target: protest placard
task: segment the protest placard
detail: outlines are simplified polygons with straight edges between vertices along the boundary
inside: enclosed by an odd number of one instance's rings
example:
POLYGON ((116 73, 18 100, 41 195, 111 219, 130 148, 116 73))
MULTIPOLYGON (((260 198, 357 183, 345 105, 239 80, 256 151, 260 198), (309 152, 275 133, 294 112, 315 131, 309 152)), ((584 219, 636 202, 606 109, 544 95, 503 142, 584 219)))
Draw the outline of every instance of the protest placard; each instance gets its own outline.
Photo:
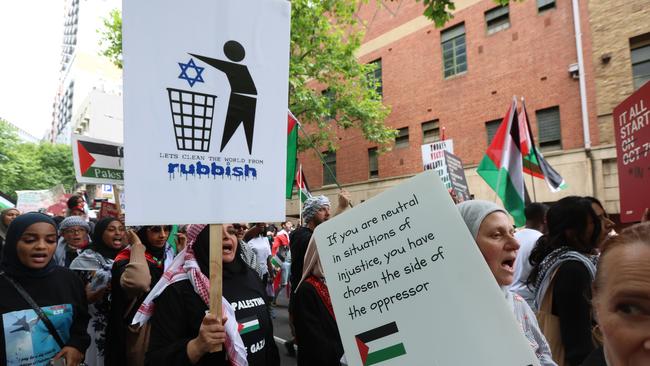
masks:
POLYGON ((290 2, 283 0, 195 0, 179 2, 145 0, 124 3, 123 27, 124 69, 125 185, 129 202, 128 225, 281 221, 285 213, 286 126, 287 120, 290 17, 290 2), (174 208, 170 210, 169 201, 174 201, 174 208))
POLYGON ((457 198, 461 201, 471 200, 471 197, 463 166, 462 161, 459 157, 445 150, 444 149, 445 162, 450 181, 451 187, 456 193, 457 198))
POLYGON ((102 201, 101 204, 100 210, 99 212, 98 219, 102 219, 108 217, 113 217, 118 218, 119 216, 119 208, 116 204, 106 201, 102 201))
POLYGON ((619 182, 621 222, 627 223, 640 221, 645 209, 650 207, 650 194, 648 194, 648 187, 650 180, 650 83, 647 83, 622 102, 614 109, 613 118, 616 141, 618 174, 619 182))
MULTIPOLYGON (((65 191, 64 187, 62 185, 58 185, 50 189, 44 190, 24 190, 16 191, 17 197, 17 201, 16 208, 23 213, 40 211, 42 209, 48 210, 52 206, 56 205, 60 201, 64 199, 65 191)), ((61 212, 51 212, 54 214, 61 215, 61 212)))
POLYGON ((123 184, 124 176, 123 169, 123 145, 108 141, 91 138, 84 136, 72 134, 72 144, 73 160, 77 182, 81 183, 96 184, 123 184))
POLYGON ((453 140, 449 139, 448 140, 444 140, 422 145, 421 149, 423 165, 423 170, 433 170, 437 172, 442 182, 448 189, 452 188, 450 179, 446 164, 444 150, 453 153, 453 140))
POLYGON ((335 217, 317 227, 314 233, 348 364, 356 366, 376 364, 386 365, 435 366, 479 365, 486 366, 525 366, 539 363, 472 237, 436 173, 429 170, 335 217))

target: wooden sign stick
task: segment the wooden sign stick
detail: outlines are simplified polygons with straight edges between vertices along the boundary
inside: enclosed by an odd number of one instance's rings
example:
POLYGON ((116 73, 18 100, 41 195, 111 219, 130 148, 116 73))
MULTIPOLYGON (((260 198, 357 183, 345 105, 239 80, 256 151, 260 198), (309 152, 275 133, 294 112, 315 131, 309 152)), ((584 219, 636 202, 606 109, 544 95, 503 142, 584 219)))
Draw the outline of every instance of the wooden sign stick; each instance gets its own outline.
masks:
POLYGON ((120 197, 119 199, 120 192, 117 184, 113 184, 115 185, 112 185, 113 189, 114 200, 117 207, 118 212, 118 216, 122 213, 121 206, 120 197))
MULTIPOLYGON (((210 275, 209 308, 210 313, 216 315, 219 322, 221 322, 222 316, 222 234, 222 224, 210 224, 209 234, 210 248, 209 271, 210 275)), ((218 345, 211 350, 211 352, 218 352, 222 350, 222 345, 218 345)))

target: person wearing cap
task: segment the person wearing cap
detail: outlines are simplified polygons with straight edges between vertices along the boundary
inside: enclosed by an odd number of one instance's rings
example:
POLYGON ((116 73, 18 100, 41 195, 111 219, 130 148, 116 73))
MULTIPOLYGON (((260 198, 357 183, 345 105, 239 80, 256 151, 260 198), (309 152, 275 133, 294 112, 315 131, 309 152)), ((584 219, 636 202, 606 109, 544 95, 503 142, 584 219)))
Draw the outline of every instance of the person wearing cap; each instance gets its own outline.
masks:
POLYGON ((550 348, 538 325, 535 314, 522 297, 509 291, 509 287, 514 280, 515 268, 515 263, 520 246, 514 236, 514 230, 507 212, 501 207, 490 201, 476 200, 469 200, 456 205, 459 211, 495 279, 503 292, 506 300, 514 314, 539 361, 542 366, 556 366, 552 358, 550 348))
MULTIPOLYGON (((291 266, 289 278, 289 283, 292 289, 289 305, 290 325, 292 328, 292 309, 294 301, 294 292, 303 275, 304 260, 307 249, 314 230, 317 226, 326 221, 330 218, 330 201, 325 195, 309 197, 303 204, 302 215, 303 225, 295 229, 290 235, 290 240, 291 266)), ((338 203, 337 214, 345 210, 350 203, 350 195, 346 190, 340 190, 338 197, 338 203)), ((284 344, 290 356, 294 356, 293 340, 284 344)))
POLYGON ((80 216, 69 216, 62 221, 59 226, 59 230, 60 238, 59 238, 53 260, 55 264, 65 267, 69 267, 71 263, 79 254, 79 253, 89 245, 90 240, 89 236, 90 228, 89 224, 80 216))

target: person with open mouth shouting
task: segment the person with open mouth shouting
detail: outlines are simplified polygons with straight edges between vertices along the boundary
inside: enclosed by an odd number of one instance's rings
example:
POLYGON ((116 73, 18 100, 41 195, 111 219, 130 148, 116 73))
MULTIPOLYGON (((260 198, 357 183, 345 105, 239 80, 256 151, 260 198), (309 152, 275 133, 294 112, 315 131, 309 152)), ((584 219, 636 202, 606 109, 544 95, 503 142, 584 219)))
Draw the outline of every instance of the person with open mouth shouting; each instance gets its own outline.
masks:
POLYGON ((16 218, 9 226, 4 249, 4 256, 0 265, 0 293, 2 297, 0 304, 0 327, 5 330, 0 333, 0 364, 5 365, 25 364, 25 360, 29 360, 29 364, 44 365, 54 360, 70 366, 78 366, 82 362, 84 353, 91 338, 87 335, 88 316, 86 299, 82 281, 73 271, 55 264, 52 258, 57 245, 57 233, 54 222, 49 216, 39 213, 27 213, 16 218))
POLYGON ((111 269, 115 258, 124 247, 125 237, 124 225, 116 217, 107 217, 100 220, 95 226, 92 242, 70 265, 70 269, 78 272, 85 283, 86 297, 89 304, 89 313, 91 318, 88 327, 88 333, 91 337, 91 343, 86 353, 86 363, 90 366, 100 366, 104 365, 106 350, 106 334, 110 309, 111 269))
POLYGON ((514 237, 514 230, 507 212, 501 207, 492 202, 480 200, 469 200, 457 205, 460 213, 495 279, 502 290, 512 310, 541 365, 546 366, 556 365, 552 358, 551 351, 549 346, 537 323, 535 315, 526 302, 522 297, 509 291, 509 287, 514 280, 515 262, 520 245, 514 237))

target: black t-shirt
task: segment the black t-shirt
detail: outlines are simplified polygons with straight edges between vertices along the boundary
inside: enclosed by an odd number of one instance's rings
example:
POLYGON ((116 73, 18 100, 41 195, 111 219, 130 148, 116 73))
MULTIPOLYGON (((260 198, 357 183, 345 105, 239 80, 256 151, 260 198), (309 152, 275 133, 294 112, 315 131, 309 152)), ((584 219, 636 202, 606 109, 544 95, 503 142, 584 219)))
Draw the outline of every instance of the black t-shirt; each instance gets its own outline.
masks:
MULTIPOLYGON (((146 358, 146 365, 190 365, 186 352, 187 343, 198 335, 200 325, 208 307, 194 290, 188 279, 169 285, 155 301, 155 309, 151 320, 151 333, 149 347, 146 358)), ((223 278, 223 295, 231 304, 235 312, 236 319, 240 326, 240 333, 248 354, 248 362, 250 366, 278 366, 280 362, 278 350, 273 337, 273 327, 269 312, 264 289, 255 272, 246 266, 245 270, 234 274, 225 272, 223 278)), ((204 355, 196 365, 226 365, 224 351, 217 353, 204 355)))
MULTIPOLYGON (((90 343, 90 338, 87 333, 87 327, 89 318, 84 286, 79 276, 66 268, 56 266, 53 272, 42 278, 14 278, 43 310, 55 327, 64 343, 77 349, 83 354, 90 343)), ((60 351, 60 347, 36 313, 11 284, 4 277, 0 276, 0 308, 2 331, 0 335, 1 344, 0 351, 0 363, 5 365, 10 364, 45 364, 60 351)))
POLYGON ((312 230, 304 226, 302 226, 291 233, 290 239, 291 259, 291 268, 290 281, 292 289, 295 289, 301 279, 304 265, 304 256, 313 232, 312 230))

